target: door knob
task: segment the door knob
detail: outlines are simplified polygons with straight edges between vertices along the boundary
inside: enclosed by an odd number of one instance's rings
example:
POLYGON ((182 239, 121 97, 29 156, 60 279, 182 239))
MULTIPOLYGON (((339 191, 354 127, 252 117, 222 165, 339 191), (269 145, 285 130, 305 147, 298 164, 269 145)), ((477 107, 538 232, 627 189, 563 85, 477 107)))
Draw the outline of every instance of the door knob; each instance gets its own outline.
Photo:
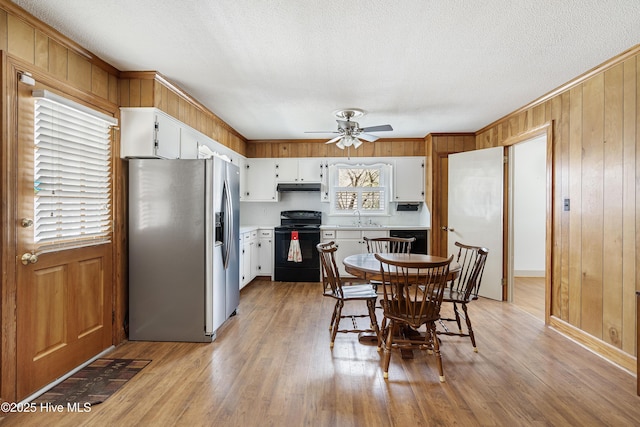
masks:
POLYGON ((36 254, 32 253, 24 253, 21 258, 21 262, 25 265, 32 264, 36 263, 38 261, 38 257, 36 254))
POLYGON ((21 226, 24 228, 28 228, 33 226, 33 220, 29 218, 22 218, 21 221, 21 226))
POLYGON ((443 226, 440 228, 444 231, 456 232, 454 228, 449 228, 445 226, 443 226))

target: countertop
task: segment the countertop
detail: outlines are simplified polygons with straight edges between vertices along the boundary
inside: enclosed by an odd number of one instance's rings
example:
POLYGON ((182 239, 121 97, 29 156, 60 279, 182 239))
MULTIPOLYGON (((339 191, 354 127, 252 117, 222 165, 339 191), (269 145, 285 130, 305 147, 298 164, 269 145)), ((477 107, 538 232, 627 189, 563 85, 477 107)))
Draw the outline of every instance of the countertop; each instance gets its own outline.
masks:
POLYGON ((408 225, 374 225, 370 226, 366 224, 362 226, 350 225, 322 225, 319 227, 323 230, 430 230, 430 226, 408 225))
MULTIPOLYGON (((373 225, 375 226, 364 225, 359 227, 355 225, 332 225, 329 224, 325 225, 321 225, 320 230, 430 230, 430 226, 410 225, 373 225)), ((259 229, 273 229, 277 226, 271 225, 267 226, 263 225, 244 225, 240 227, 240 233, 250 232, 259 229)))
POLYGON ((274 229, 275 226, 271 225, 272 226, 254 225, 242 225, 239 227, 239 231, 241 234, 244 233, 260 229, 274 229))

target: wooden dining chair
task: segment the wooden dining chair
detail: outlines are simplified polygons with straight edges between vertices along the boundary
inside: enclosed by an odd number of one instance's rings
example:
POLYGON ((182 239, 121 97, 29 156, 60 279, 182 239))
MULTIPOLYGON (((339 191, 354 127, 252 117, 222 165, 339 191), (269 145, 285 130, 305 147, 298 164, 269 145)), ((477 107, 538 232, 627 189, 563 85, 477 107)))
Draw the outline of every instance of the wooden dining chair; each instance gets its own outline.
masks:
POLYGON ((447 281, 450 266, 453 256, 443 261, 435 262, 395 261, 387 258, 382 254, 375 254, 375 258, 379 260, 382 279, 384 283, 382 305, 384 315, 381 329, 387 333, 382 337, 384 342, 383 376, 387 379, 392 348, 414 347, 417 343, 419 348, 432 351, 436 357, 439 373, 440 383, 445 381, 435 322, 439 320, 443 294, 447 281), (415 331, 424 325, 426 329, 425 336, 419 338, 414 335, 403 335, 403 327, 410 327, 415 331))
POLYGON ((476 246, 467 245, 456 241, 455 244, 458 248, 458 252, 455 257, 455 261, 459 264, 461 268, 457 277, 449 283, 449 285, 445 290, 443 298, 443 303, 451 303, 453 307, 454 318, 441 318, 439 322, 444 330, 436 333, 444 335, 469 337, 474 348, 474 352, 478 352, 474 334, 470 317, 469 317, 467 304, 474 300, 477 300, 486 261, 489 252, 487 248, 476 246), (445 321, 457 322, 458 332, 452 332, 446 327, 445 321), (461 321, 461 316, 465 321, 468 332, 463 332, 461 321), (460 305, 462 312, 458 309, 460 305))
POLYGON ((320 243, 316 247, 320 255, 322 269, 323 296, 332 298, 336 300, 329 328, 331 332, 331 336, 330 347, 333 348, 337 333, 375 333, 379 351, 381 348, 381 338, 375 312, 375 304, 378 296, 374 287, 370 284, 352 284, 342 281, 339 274, 335 259, 335 253, 337 249, 336 243, 332 241, 327 243, 320 243), (360 313, 344 315, 342 312, 345 302, 351 302, 354 301, 365 301, 367 308, 367 314, 360 313), (364 329, 358 328, 356 319, 369 317, 370 323, 370 328, 364 329), (340 325, 341 319, 350 318, 354 328, 348 328, 340 329, 340 325))
MULTIPOLYGON (((365 236, 363 239, 366 244, 368 253, 405 253, 407 254, 411 252, 411 245, 417 239, 414 237, 407 238, 393 237, 385 237, 369 238, 365 236)), ((370 283, 377 287, 381 282, 371 280, 370 283)))
MULTIPOLYGON (((414 237, 405 238, 395 237, 385 237, 369 238, 365 236, 363 239, 366 244, 368 253, 404 253, 409 254, 411 251, 412 244, 417 239, 414 237)), ((381 283, 375 280, 369 280, 369 283, 373 285, 377 292, 380 294, 379 287, 381 283)), ((377 306, 379 310, 382 306, 377 306)))
POLYGON ((407 238, 393 237, 387 237, 369 238, 365 236, 363 239, 366 244, 368 253, 410 253, 412 244, 417 239, 414 237, 407 238))

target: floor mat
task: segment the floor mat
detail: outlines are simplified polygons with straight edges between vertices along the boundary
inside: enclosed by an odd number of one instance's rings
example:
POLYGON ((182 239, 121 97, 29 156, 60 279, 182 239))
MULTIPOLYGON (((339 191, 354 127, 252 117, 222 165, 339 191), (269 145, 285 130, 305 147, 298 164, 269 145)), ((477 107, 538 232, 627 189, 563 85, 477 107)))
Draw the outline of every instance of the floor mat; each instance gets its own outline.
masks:
POLYGON ((86 404, 95 405, 101 403, 124 385, 130 379, 151 362, 151 360, 129 359, 117 359, 99 358, 35 399, 35 403, 49 403, 53 405, 86 404))

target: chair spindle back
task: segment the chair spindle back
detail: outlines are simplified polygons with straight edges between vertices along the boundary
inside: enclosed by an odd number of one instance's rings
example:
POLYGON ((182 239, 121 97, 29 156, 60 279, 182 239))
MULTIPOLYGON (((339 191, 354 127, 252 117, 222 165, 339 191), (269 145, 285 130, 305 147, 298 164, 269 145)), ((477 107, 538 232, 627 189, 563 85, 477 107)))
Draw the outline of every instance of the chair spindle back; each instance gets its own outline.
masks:
POLYGON ((383 296, 382 305, 385 317, 407 324, 414 328, 418 328, 423 324, 434 321, 438 319, 444 291, 449 273, 449 268, 453 255, 445 261, 425 263, 397 261, 390 260, 379 254, 374 255, 380 262, 383 281, 383 296))
POLYGON ((460 273, 456 279, 452 282, 452 289, 460 294, 464 300, 468 301, 477 299, 488 254, 488 249, 478 246, 467 245, 456 241, 455 245, 459 248, 455 260, 461 267, 460 273))
POLYGON ((364 241, 366 242, 368 253, 410 253, 412 244, 417 239, 414 237, 407 238, 393 237, 372 238, 364 237, 364 241))
POLYGON ((321 264, 322 280, 324 289, 324 293, 329 293, 342 298, 342 283, 339 274, 338 268, 335 259, 335 252, 338 251, 334 241, 330 242, 317 244, 317 249, 320 256, 321 264))

